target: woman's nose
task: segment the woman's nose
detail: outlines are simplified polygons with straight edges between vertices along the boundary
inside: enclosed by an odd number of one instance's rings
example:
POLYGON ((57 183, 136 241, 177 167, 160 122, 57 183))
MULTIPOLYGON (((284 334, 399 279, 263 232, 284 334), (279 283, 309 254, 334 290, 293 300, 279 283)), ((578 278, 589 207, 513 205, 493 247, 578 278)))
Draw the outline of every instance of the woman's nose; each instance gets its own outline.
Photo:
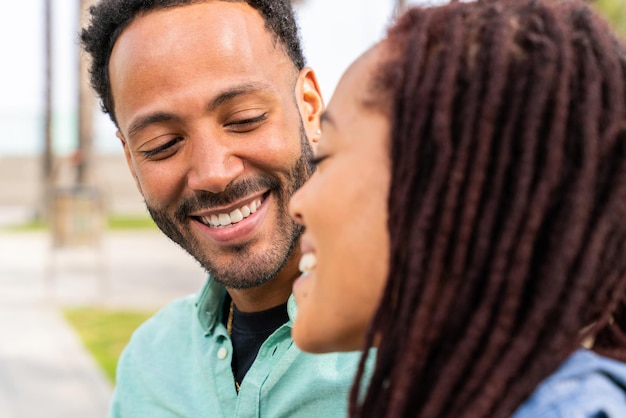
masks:
MULTIPOLYGON (((294 221, 300 225, 304 225, 304 219, 302 214, 303 196, 304 193, 303 188, 298 189, 292 196, 289 202, 289 214, 294 221)), ((302 187, 306 187, 306 184, 302 187)))

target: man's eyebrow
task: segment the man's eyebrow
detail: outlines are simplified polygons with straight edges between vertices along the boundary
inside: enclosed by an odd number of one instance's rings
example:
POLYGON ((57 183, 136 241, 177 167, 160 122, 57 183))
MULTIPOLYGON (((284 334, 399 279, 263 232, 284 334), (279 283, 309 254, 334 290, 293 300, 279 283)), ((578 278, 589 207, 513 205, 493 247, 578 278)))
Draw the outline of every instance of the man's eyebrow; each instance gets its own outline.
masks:
POLYGON ((131 124, 128 131, 128 136, 131 137, 143 129, 150 125, 155 123, 166 122, 179 119, 179 117, 174 114, 166 112, 156 112, 138 118, 134 121, 131 124))
POLYGON ((245 95, 252 94, 265 91, 270 91, 270 87, 263 83, 249 83, 247 84, 239 85, 225 91, 221 93, 210 102, 209 106, 209 110, 213 111, 223 104, 240 96, 245 95))
MULTIPOLYGON (((211 112, 227 102, 241 96, 270 90, 269 86, 263 83, 249 83, 236 86, 236 87, 226 90, 221 93, 211 101, 208 107, 211 112)), ((175 121, 180 120, 180 117, 175 114, 167 112, 156 112, 138 118, 134 121, 131 124, 128 131, 128 136, 131 137, 143 129, 152 124, 163 122, 175 121)))

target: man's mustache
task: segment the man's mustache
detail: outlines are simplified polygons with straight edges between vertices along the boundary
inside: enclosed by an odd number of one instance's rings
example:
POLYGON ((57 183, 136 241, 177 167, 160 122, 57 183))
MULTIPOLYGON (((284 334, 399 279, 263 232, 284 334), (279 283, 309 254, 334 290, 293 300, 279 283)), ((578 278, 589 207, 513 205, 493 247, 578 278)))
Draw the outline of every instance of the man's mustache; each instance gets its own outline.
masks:
POLYGON ((176 219, 181 222, 188 218, 191 213, 218 207, 225 206, 251 195, 256 194, 264 190, 272 190, 276 189, 280 186, 280 182, 275 178, 268 176, 254 178, 229 184, 224 192, 218 193, 214 193, 206 191, 198 191, 193 196, 186 199, 181 203, 175 214, 176 219))

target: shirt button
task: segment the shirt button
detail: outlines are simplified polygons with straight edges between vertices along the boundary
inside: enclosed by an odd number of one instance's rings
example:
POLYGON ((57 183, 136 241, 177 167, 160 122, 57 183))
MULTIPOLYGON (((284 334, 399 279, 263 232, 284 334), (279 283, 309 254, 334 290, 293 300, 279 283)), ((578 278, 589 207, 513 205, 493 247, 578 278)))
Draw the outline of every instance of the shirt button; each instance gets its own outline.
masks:
POLYGON ((217 355, 218 359, 222 360, 226 358, 227 356, 227 349, 223 347, 222 347, 218 350, 217 355))

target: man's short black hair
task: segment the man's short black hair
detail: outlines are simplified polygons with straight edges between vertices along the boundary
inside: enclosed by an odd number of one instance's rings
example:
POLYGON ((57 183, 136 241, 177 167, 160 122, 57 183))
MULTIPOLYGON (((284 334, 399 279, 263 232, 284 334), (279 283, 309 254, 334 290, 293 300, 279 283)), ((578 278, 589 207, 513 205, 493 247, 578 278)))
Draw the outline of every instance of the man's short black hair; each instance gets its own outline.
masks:
MULTIPOLYGON (((204 2, 208 0, 103 0, 89 8, 90 18, 88 23, 82 30, 80 36, 81 45, 91 58, 90 69, 90 81, 93 88, 101 100, 101 109, 108 114, 117 126, 117 122, 114 112, 113 100, 108 71, 109 60, 114 45, 122 31, 137 17, 152 11, 204 2)), ((304 67, 304 60, 297 26, 293 9, 289 0, 218 0, 233 2, 245 2, 260 13, 265 22, 266 27, 284 49, 298 71, 304 67)))

